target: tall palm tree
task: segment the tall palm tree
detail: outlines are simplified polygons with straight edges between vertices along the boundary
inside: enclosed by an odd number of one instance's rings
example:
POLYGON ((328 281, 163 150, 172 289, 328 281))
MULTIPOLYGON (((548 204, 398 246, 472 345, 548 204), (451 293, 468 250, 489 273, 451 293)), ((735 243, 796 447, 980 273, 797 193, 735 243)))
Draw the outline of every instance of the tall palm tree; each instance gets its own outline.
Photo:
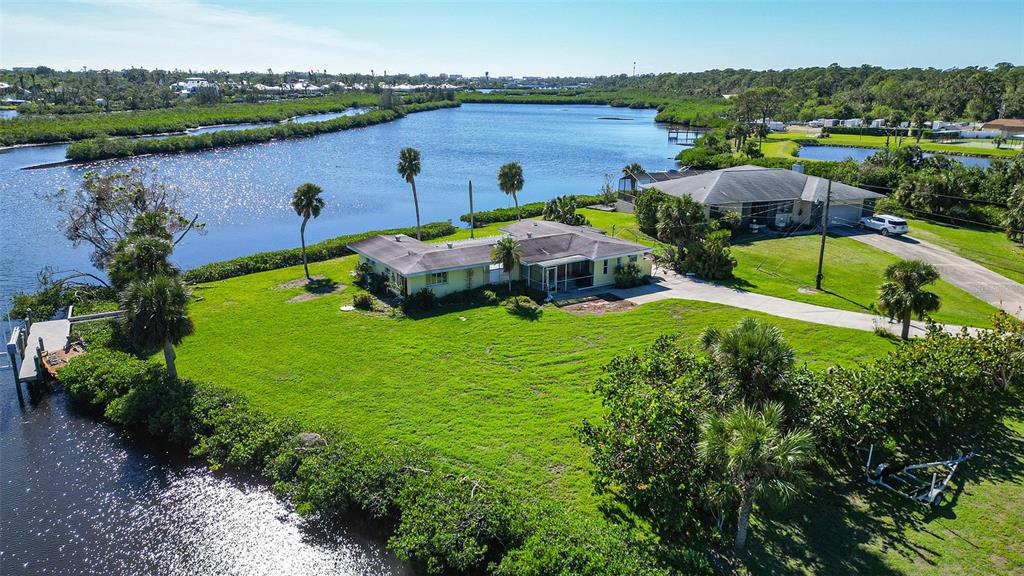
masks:
POLYGON ((510 162, 500 167, 497 176, 499 187, 505 194, 512 196, 515 204, 517 215, 517 220, 521 219, 520 211, 517 197, 517 193, 523 189, 524 183, 524 179, 522 167, 519 162, 510 162))
POLYGON ((190 295, 188 290, 179 278, 165 275, 158 275, 146 280, 138 280, 131 283, 122 295, 122 307, 124 308, 129 338, 135 347, 140 350, 151 350, 162 346, 168 373, 173 378, 177 378, 174 347, 193 332, 193 324, 187 313, 187 306, 190 295))
POLYGON ((773 393, 782 383, 795 363, 794 349, 785 341, 780 330, 774 325, 758 322, 755 318, 749 317, 742 320, 729 330, 724 332, 712 327, 705 329, 701 336, 701 344, 719 366, 736 381, 745 400, 752 403, 773 399, 773 393))
POLYGON ((512 273, 516 266, 520 264, 522 254, 522 250, 518 242, 510 236, 506 236, 497 241, 490 254, 492 262, 497 264, 501 264, 503 270, 508 276, 508 288, 511 292, 512 273))
POLYGON ((635 162, 625 165, 621 170, 623 177, 631 179, 631 190, 636 191, 638 180, 640 174, 644 173, 644 170, 641 164, 635 162))
POLYGON ((916 315, 920 318, 931 312, 938 310, 941 304, 940 296, 922 289, 926 285, 933 283, 941 277, 935 266, 920 260, 902 260, 887 267, 884 273, 885 282, 880 286, 878 304, 880 309, 892 319, 898 319, 903 322, 901 338, 907 339, 909 335, 911 316, 916 315))
POLYGON ((297 214, 303 218, 300 228, 300 239, 302 248, 303 262, 306 279, 311 280, 308 268, 308 264, 304 234, 305 228, 307 223, 310 218, 317 218, 320 214, 325 205, 325 201, 321 197, 322 189, 317 185, 310 183, 305 183, 297 188, 293 194, 291 205, 297 214))
POLYGON ((775 492, 784 499, 788 499, 797 493, 806 476, 805 468, 812 456, 813 436, 804 430, 783 431, 783 407, 777 403, 768 403, 760 411, 741 404, 724 415, 714 415, 702 427, 702 439, 698 446, 699 455, 728 482, 738 496, 739 502, 735 547, 737 553, 745 547, 753 503, 756 496, 768 492, 775 492))
POLYGON ((405 147, 400 152, 397 167, 398 173, 411 185, 416 216, 417 239, 421 241, 420 217, 415 177, 418 176, 421 170, 421 162, 420 153, 417 149, 410 147, 405 147))

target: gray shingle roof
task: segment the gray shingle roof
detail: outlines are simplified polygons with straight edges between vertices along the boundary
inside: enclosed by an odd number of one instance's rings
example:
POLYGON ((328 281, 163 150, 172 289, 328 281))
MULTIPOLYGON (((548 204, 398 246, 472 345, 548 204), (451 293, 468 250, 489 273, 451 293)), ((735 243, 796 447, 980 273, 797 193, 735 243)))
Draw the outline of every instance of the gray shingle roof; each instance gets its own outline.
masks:
MULTIPOLYGON (((405 275, 414 275, 432 272, 491 264, 490 251, 499 238, 493 237, 463 242, 434 244, 424 243, 405 235, 389 236, 378 235, 352 243, 348 248, 366 257, 380 262, 405 275)), ((573 257, 595 260, 648 252, 648 248, 642 245, 610 237, 593 228, 571 226, 540 220, 523 220, 500 229, 520 242, 523 263, 532 264, 573 257)))
MULTIPOLYGON (((708 172, 693 176, 660 183, 644 185, 643 188, 655 188, 667 194, 678 197, 690 196, 695 200, 706 205, 795 200, 822 201, 826 196, 827 180, 791 170, 767 168, 746 165, 708 172)), ((833 181, 832 192, 834 201, 882 198, 881 194, 833 181)))

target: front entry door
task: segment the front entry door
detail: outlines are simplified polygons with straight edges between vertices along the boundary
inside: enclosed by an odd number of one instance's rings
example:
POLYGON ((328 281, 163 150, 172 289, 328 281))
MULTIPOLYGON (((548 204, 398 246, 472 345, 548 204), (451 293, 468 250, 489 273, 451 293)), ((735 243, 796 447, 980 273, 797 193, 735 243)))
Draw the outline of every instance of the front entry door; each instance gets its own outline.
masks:
POLYGON ((546 268, 547 282, 547 291, 557 291, 557 267, 546 268))

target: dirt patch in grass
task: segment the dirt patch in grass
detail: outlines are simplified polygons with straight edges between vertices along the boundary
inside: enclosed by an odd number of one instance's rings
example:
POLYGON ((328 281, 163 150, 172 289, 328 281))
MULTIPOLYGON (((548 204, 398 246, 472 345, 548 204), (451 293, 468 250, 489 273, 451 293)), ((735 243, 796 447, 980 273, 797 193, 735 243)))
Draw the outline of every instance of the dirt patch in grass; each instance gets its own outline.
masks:
POLYGON ((309 301, 331 294, 335 294, 344 290, 348 286, 336 282, 321 275, 313 276, 312 280, 302 278, 279 284, 276 288, 280 290, 299 288, 304 288, 306 291, 287 300, 286 303, 293 303, 309 301))
POLYGON ((310 286, 310 285, 327 280, 325 276, 321 275, 316 275, 311 278, 313 279, 301 278, 297 279, 277 285, 275 289, 284 290, 310 286))
POLYGON ((560 307, 561 309, 571 313, 580 315, 587 314, 603 314, 611 312, 620 312, 629 310, 636 307, 635 303, 617 297, 610 294, 603 294, 588 299, 570 303, 560 307))

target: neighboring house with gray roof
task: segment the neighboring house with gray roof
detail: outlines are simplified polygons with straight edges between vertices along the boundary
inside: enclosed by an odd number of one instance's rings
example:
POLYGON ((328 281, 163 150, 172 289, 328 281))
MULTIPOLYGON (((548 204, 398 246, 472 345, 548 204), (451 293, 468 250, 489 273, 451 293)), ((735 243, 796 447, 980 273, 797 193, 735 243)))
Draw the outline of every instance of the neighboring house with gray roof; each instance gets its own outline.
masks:
MULTIPOLYGON (((571 226, 543 220, 524 220, 502 227, 501 231, 517 240, 522 251, 521 264, 511 271, 512 280, 526 280, 531 287, 549 292, 565 291, 614 284, 615 267, 632 262, 637 264, 643 275, 651 274, 651 261, 642 257, 650 251, 648 247, 608 236, 595 228, 571 226)), ((386 236, 378 235, 352 243, 348 247, 377 273, 385 276, 392 291, 405 297, 427 287, 439 296, 492 284, 499 284, 509 280, 500 265, 491 262, 490 253, 500 236, 448 243, 425 243, 405 235, 386 236)))
MULTIPOLYGON (((796 226, 814 226, 819 225, 828 187, 828 180, 819 177, 806 175, 802 171, 759 167, 752 164, 711 171, 688 177, 644 185, 644 189, 654 188, 664 193, 678 197, 689 196, 708 207, 709 218, 728 211, 740 212, 744 222, 768 225, 781 228, 796 226)), ((875 201, 883 195, 863 189, 833 181, 829 214, 831 223, 856 224, 862 215, 871 212, 875 201)))

